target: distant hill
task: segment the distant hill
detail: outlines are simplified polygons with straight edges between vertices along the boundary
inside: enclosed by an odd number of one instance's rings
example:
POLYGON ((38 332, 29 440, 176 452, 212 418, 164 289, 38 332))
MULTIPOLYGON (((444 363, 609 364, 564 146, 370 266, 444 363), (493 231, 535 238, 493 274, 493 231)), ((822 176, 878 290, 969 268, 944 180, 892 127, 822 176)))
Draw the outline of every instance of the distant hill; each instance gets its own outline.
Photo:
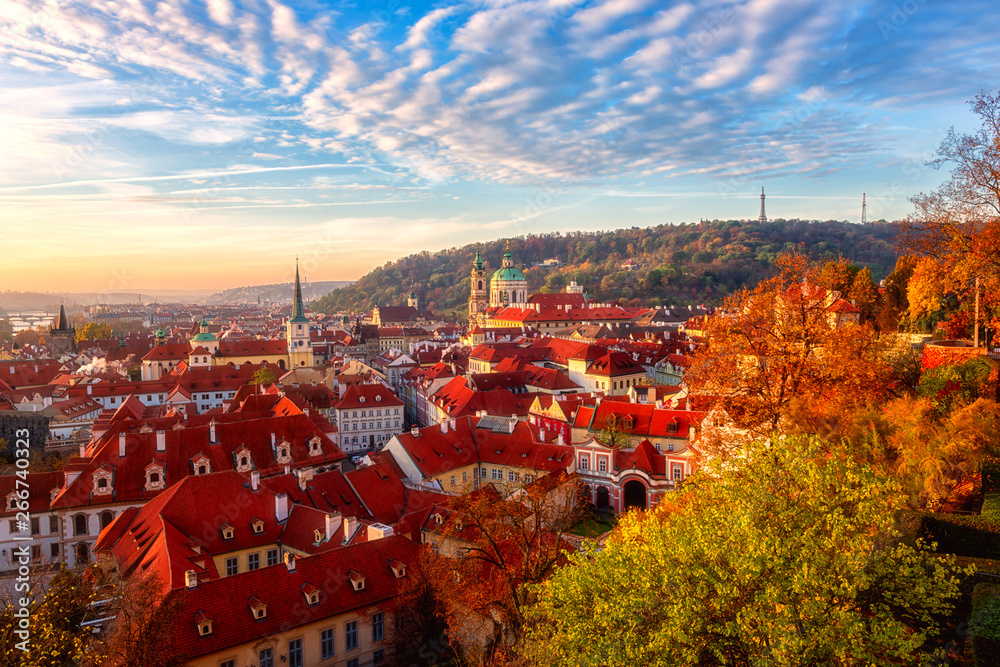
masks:
MULTIPOLYGON (((262 303, 283 303, 291 301, 295 283, 278 284, 238 287, 215 293, 209 296, 203 301, 207 304, 238 303, 257 303, 258 297, 262 303)), ((325 295, 332 290, 349 286, 352 281, 320 281, 302 283, 303 300, 307 302, 325 295)))
MULTIPOLYGON (((767 222, 716 221, 597 232, 554 233, 513 238, 509 241, 516 265, 524 271, 531 292, 557 292, 574 279, 587 290, 589 298, 605 301, 619 300, 638 305, 664 305, 717 304, 730 292, 773 274, 773 261, 780 252, 801 245, 818 259, 843 257, 869 268, 877 282, 891 272, 898 255, 895 243, 899 228, 891 223, 856 224, 836 221, 779 220, 767 222)), ((464 320, 469 292, 469 275, 476 248, 471 244, 459 248, 415 254, 378 267, 351 285, 334 290, 309 306, 319 312, 360 312, 378 305, 403 305, 412 284, 425 307, 464 320)), ((499 267, 505 239, 482 244, 482 254, 491 272, 499 267)))

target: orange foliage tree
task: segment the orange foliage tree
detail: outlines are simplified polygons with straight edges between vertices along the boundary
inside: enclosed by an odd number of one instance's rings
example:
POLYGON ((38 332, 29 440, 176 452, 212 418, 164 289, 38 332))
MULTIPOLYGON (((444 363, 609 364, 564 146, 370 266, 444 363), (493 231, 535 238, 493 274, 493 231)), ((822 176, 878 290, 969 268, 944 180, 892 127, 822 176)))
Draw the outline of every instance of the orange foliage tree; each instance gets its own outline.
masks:
MULTIPOLYGON (((706 330, 707 344, 693 355, 686 377, 692 392, 720 397, 732 417, 757 437, 776 432, 821 432, 820 423, 827 417, 890 394, 893 383, 891 366, 884 360, 883 346, 872 327, 837 316, 837 294, 827 288, 829 272, 811 264, 803 254, 789 253, 777 258, 778 274, 751 290, 745 289, 731 296, 710 320, 706 330)), ((724 455, 725 451, 714 451, 709 454, 724 455)))
POLYGON ((969 103, 972 111, 981 120, 981 128, 970 134, 959 134, 952 128, 938 149, 936 157, 930 164, 935 167, 952 166, 951 178, 935 191, 910 198, 916 209, 907 222, 907 242, 918 252, 934 261, 944 288, 965 300, 971 300, 977 276, 980 280, 983 305, 988 314, 996 315, 1000 309, 1000 95, 982 91, 969 103))
POLYGON ((504 664, 513 656, 522 638, 526 610, 535 602, 532 585, 545 581, 564 560, 569 546, 563 535, 581 518, 580 485, 575 478, 557 471, 531 483, 500 489, 490 486, 452 499, 450 506, 436 511, 431 521, 431 532, 427 541, 433 545, 434 554, 423 563, 423 570, 436 600, 441 602, 449 639, 458 646, 469 663, 504 664))

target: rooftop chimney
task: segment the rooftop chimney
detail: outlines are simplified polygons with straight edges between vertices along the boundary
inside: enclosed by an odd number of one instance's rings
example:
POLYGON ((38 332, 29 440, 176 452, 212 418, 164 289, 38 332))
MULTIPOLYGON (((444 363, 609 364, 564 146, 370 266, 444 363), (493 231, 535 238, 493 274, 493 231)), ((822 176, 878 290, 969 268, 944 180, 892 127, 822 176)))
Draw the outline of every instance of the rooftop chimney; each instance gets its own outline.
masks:
POLYGON ((560 446, 564 446, 565 443, 563 434, 560 432, 557 439, 557 444, 560 446))
POLYGON ((185 570, 185 584, 188 589, 192 589, 197 588, 198 583, 198 579, 197 574, 195 570, 185 570))
POLYGON ((416 438, 416 437, 420 437, 420 435, 419 428, 415 425, 411 427, 411 435, 416 438))
POLYGON ((257 491, 259 484, 259 471, 252 471, 251 476, 251 485, 252 491, 257 491))
POLYGON ((338 512, 335 513, 327 513, 325 516, 325 536, 326 540, 330 540, 337 529, 341 524, 342 515, 338 512))
POLYGON ((276 436, 274 432, 271 432, 270 436, 271 440, 271 445, 273 448, 276 443, 276 436))
POLYGON ((354 517, 347 517, 343 517, 344 539, 344 543, 348 543, 356 530, 357 526, 357 519, 354 517))
POLYGON ((448 421, 447 419, 442 421, 440 425, 442 434, 446 434, 448 433, 449 423, 449 419, 448 421))
POLYGON ((166 447, 165 438, 165 431, 159 430, 156 433, 156 451, 165 451, 166 447))
POLYGON ((288 571, 293 573, 296 569, 296 556, 293 554, 285 551, 284 556, 284 562, 288 571))
POLYGON ((82 458, 86 456, 86 445, 84 444, 80 444, 79 447, 79 456, 82 458))
POLYGON ((216 429, 216 423, 214 419, 210 423, 209 428, 210 444, 217 444, 216 429))
POLYGON ((289 512, 288 503, 288 498, 287 494, 277 494, 275 497, 275 515, 278 522, 285 521, 288 517, 289 512))
POLYGON ((118 437, 118 454, 119 458, 124 458, 126 454, 126 438, 125 433, 120 433, 118 437))

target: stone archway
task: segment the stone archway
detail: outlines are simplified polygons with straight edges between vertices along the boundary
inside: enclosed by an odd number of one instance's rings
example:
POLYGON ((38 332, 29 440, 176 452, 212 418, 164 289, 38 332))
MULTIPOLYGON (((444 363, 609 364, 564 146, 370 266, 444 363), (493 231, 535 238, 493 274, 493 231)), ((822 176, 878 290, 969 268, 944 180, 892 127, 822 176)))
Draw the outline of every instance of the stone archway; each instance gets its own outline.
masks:
POLYGON ((622 486, 623 496, 623 510, 627 510, 633 508, 638 508, 644 510, 648 509, 647 491, 645 485, 641 482, 637 480, 629 480, 622 486))

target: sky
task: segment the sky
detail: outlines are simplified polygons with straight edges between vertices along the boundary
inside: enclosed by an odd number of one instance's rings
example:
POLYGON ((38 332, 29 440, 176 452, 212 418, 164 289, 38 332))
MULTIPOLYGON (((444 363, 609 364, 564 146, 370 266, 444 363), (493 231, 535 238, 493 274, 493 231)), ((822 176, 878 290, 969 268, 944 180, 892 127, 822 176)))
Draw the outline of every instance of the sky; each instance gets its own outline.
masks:
POLYGON ((910 212, 908 196, 937 187, 948 175, 925 165, 951 125, 968 132, 976 126, 965 102, 1000 79, 1000 17, 990 0, 666 2, 662 0, 556 0, 301 2, 270 0, 0 0, 0 290, 79 291, 199 290, 288 281, 298 256, 309 280, 351 280, 399 256, 493 239, 556 231, 612 229, 719 218, 757 218, 763 186, 769 217, 860 220, 862 192, 867 194, 869 219, 898 219, 910 212))

